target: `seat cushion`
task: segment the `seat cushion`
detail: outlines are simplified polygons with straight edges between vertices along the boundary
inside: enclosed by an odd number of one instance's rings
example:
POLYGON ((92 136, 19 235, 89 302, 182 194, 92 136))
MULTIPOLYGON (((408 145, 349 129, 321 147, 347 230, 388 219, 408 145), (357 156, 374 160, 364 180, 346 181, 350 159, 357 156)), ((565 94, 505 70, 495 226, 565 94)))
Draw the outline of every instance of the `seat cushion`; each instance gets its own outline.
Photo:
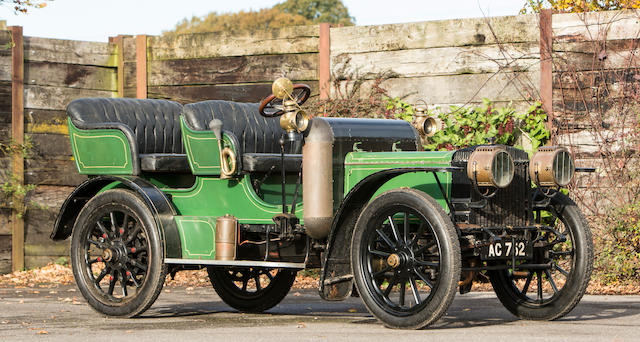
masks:
MULTIPOLYGON (((202 131, 208 131, 210 122, 214 119, 222 120, 222 129, 236 136, 239 143, 238 149, 240 154, 249 153, 280 153, 280 145, 279 140, 284 132, 280 126, 278 118, 265 118, 258 113, 259 105, 252 103, 242 103, 218 100, 209 100, 185 105, 182 112, 187 125, 193 130, 202 131)), ((286 144, 284 153, 301 153, 301 144, 286 144)))
POLYGON ((162 172, 183 173, 187 173, 191 172, 186 154, 168 154, 157 153, 153 154, 140 154, 141 164, 141 170, 149 172, 162 172))
MULTIPOLYGON (((267 172, 271 170, 281 172, 281 155, 273 153, 246 153, 242 155, 243 160, 242 167, 244 172, 267 172)), ((302 154, 285 154, 284 159, 286 172, 300 172, 302 165, 302 154)))

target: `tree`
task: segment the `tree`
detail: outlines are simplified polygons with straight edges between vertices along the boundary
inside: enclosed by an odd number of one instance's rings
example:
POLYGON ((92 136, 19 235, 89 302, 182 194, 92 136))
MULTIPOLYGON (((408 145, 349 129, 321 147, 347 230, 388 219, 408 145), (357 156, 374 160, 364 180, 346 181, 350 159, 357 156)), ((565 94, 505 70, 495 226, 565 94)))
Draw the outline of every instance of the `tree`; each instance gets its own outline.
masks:
POLYGON ((50 0, 0 0, 0 5, 13 6, 14 11, 18 13, 27 13, 29 8, 42 8, 47 6, 46 1, 50 0))
POLYGON ((237 13, 221 13, 213 12, 203 17, 193 17, 189 20, 185 19, 178 23, 173 31, 165 31, 164 34, 177 34, 190 33, 213 32, 223 31, 230 32, 284 27, 288 26, 307 25, 313 23, 301 15, 286 13, 272 8, 255 11, 241 11, 237 13))
POLYGON ((275 28, 302 25, 309 25, 322 22, 327 22, 335 24, 351 25, 355 24, 341 0, 288 0, 271 8, 255 11, 242 11, 235 13, 220 13, 214 12, 202 17, 195 16, 190 19, 185 19, 178 23, 174 29, 163 33, 169 35, 189 33, 212 32, 222 31, 231 32, 275 28))
POLYGON ((525 5, 521 11, 524 14, 529 11, 536 12, 540 12, 541 9, 550 8, 555 11, 564 13, 577 12, 604 11, 609 10, 632 9, 640 9, 640 0, 526 0, 525 5))
POLYGON ((354 18, 350 16, 348 10, 341 0, 288 0, 284 2, 276 5, 273 7, 286 13, 299 14, 315 23, 327 22, 333 24, 354 25, 354 18))

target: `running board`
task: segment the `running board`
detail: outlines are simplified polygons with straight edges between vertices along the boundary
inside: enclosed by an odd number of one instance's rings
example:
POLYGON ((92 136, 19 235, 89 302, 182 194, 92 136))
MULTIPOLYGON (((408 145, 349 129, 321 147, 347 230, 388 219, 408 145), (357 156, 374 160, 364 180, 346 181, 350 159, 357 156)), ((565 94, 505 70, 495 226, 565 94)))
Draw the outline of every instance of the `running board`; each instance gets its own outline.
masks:
POLYGON ((241 261, 225 260, 209 260, 189 259, 167 258, 163 261, 167 264, 199 265, 222 266, 256 267, 273 268, 305 269, 305 263, 278 262, 264 261, 249 261, 245 260, 241 261))

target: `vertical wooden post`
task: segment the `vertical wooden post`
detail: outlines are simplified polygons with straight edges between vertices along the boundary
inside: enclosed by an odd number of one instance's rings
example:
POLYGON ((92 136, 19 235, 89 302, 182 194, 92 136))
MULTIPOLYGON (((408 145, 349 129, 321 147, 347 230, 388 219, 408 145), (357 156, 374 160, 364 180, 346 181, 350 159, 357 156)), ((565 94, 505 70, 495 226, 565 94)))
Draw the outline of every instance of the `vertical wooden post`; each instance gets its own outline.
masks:
POLYGON ((540 74, 540 95, 543 109, 547 114, 547 127, 553 136, 553 122, 554 118, 553 111, 553 74, 552 53, 553 49, 552 14, 552 9, 545 9, 540 11, 540 74))
POLYGON ((330 95, 330 23, 320 23, 319 40, 319 85, 320 99, 325 100, 329 99, 330 95))
MULTIPOLYGON (((24 63, 23 30, 21 26, 12 26, 11 28, 13 45, 12 50, 12 138, 13 143, 18 144, 24 144, 24 63)), ((16 271, 24 269, 24 220, 17 210, 21 209, 23 199, 19 199, 14 196, 13 201, 14 203, 11 217, 12 233, 12 270, 16 271)), ((14 153, 12 156, 12 172, 13 180, 21 186, 24 181, 24 156, 20 153, 14 153)))
POLYGON ((136 97, 140 99, 147 99, 147 35, 137 35, 136 38, 136 97))
POLYGON ((124 97, 124 39, 122 35, 111 38, 110 40, 116 45, 117 60, 116 58, 117 68, 117 97, 124 97))

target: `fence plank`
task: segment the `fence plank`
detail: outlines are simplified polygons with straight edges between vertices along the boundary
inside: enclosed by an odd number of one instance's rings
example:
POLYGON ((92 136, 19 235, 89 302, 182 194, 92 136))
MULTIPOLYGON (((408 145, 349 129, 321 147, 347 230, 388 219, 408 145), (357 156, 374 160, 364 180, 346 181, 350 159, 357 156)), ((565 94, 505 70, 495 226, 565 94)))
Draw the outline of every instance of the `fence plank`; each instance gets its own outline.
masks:
POLYGON ((640 67, 640 58, 638 57, 640 53, 640 39, 623 39, 625 40, 607 41, 606 46, 599 42, 554 44, 554 71, 578 71, 601 70, 610 70, 632 68, 636 68, 640 67))
POLYGON ((394 74, 398 77, 414 77, 487 73, 494 73, 500 71, 518 71, 537 70, 539 66, 539 48, 537 43, 521 43, 510 45, 492 45, 457 47, 449 47, 388 51, 380 51, 360 53, 345 53, 332 56, 332 69, 334 76, 339 78, 357 74, 358 78, 372 79, 383 73, 389 73, 394 74))
MULTIPOLYGON (((317 63, 317 53, 297 54, 226 57, 199 59, 148 61, 149 79, 149 86, 186 85, 269 82, 284 76, 296 80, 318 80, 317 63)), ((135 70, 127 64, 126 87, 132 87, 136 85, 130 81, 135 70)))
POLYGON ((611 41, 621 39, 631 39, 640 37, 640 12, 631 10, 632 11, 608 11, 598 12, 557 14, 553 15, 553 24, 554 40, 558 42, 593 41, 611 41))
POLYGON ((112 91, 116 91, 116 72, 115 68, 107 67, 81 65, 64 63, 42 62, 36 62, 25 63, 25 83, 32 85, 55 86, 63 87, 112 91))
POLYGON ((30 134, 37 133, 51 133, 68 135, 68 128, 66 111, 62 110, 51 110, 41 109, 25 108, 26 124, 26 132, 30 134))
POLYGON ((30 61, 55 62, 62 63, 90 65, 105 66, 115 66, 115 53, 112 47, 107 43, 65 40, 33 37, 25 37, 24 45, 25 49, 25 60, 30 61))
POLYGON ((77 98, 90 97, 115 97, 117 93, 112 91, 80 89, 32 85, 25 85, 25 107, 37 109, 65 110, 68 103, 77 98))
MULTIPOLYGON (((242 102, 258 102, 271 93, 271 83, 257 83, 253 84, 236 84, 214 85, 190 86, 149 86, 149 98, 160 98, 173 100, 183 103, 187 103, 215 99, 242 102)), ((318 95, 318 81, 306 82, 312 89, 312 96, 318 95)))
POLYGON ((72 186, 76 186, 88 178, 87 176, 78 174, 78 172, 74 161, 70 158, 63 159, 27 159, 26 163, 25 182, 29 184, 46 185, 72 186))
MULTIPOLYGON (((389 95, 393 97, 401 97, 411 104, 419 100, 423 100, 429 103, 458 103, 477 102, 484 98, 488 98, 494 101, 531 100, 537 98, 537 85, 539 81, 539 72, 525 72, 523 73, 476 74, 445 76, 433 76, 414 78, 391 78, 379 84, 382 88, 387 90, 389 95)), ((364 96, 369 93, 375 81, 364 81, 359 92, 364 96)), ((344 81, 339 83, 343 93, 345 85, 350 86, 352 82, 344 81)), ((331 94, 337 94, 335 87, 331 94)))
POLYGON ((537 25, 538 19, 536 15, 523 15, 521 16, 511 16, 487 18, 445 20, 414 23, 371 26, 356 26, 331 29, 331 47, 332 55, 338 55, 342 53, 354 53, 378 51, 386 51, 442 47, 452 47, 501 43, 538 42, 539 34, 537 25))
POLYGON ((150 37, 148 41, 149 47, 149 57, 153 60, 206 58, 230 56, 307 53, 318 51, 318 45, 319 29, 317 25, 311 26, 297 26, 266 30, 260 30, 237 35, 221 32, 191 34, 163 37, 150 37))

